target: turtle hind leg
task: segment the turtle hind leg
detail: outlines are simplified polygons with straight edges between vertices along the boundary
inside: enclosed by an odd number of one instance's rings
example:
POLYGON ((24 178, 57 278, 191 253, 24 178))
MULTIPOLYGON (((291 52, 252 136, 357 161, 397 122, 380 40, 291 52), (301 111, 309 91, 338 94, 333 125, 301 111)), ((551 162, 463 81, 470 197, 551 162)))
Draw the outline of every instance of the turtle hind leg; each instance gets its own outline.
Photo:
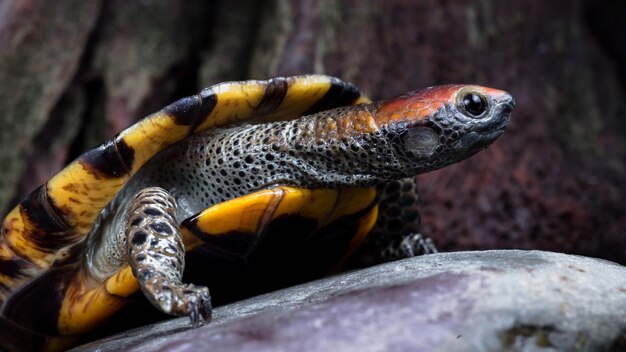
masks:
POLYGON ((174 198, 164 189, 153 187, 144 189, 137 194, 130 205, 128 224, 126 230, 126 234, 129 263, 142 291, 152 304, 168 315, 189 316, 194 327, 198 326, 201 318, 205 321, 210 321, 212 310, 208 288, 182 283, 185 253, 182 236, 176 221, 176 203, 174 198))

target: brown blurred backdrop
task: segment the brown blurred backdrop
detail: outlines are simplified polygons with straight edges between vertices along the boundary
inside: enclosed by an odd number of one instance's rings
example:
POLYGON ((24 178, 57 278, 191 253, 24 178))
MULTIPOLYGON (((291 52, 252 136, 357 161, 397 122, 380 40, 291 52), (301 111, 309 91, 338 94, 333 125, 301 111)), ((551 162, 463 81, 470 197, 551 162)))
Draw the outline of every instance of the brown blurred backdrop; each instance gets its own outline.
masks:
POLYGON ((423 233, 432 236, 442 250, 507 248, 540 249, 600 257, 626 264, 626 92, 626 28, 620 15, 626 13, 626 3, 619 0, 595 1, 392 0, 380 1, 339 0, 143 1, 89 1, 3 0, 0 7, 0 214, 4 214, 22 198, 72 159, 142 117, 183 96, 196 93, 202 87, 223 81, 317 72, 335 75, 353 82, 373 98, 381 98, 440 83, 474 83, 509 90, 518 100, 510 128, 491 148, 464 162, 421 177, 423 233))

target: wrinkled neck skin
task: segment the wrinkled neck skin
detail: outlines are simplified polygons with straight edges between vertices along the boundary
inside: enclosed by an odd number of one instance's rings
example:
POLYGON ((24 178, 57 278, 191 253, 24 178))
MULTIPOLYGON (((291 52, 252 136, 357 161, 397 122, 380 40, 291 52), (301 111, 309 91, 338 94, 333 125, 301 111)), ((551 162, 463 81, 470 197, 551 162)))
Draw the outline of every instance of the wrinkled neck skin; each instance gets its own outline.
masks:
MULTIPOLYGON (((442 158, 441 152, 445 151, 438 133, 430 127, 424 129, 410 128, 404 123, 388 124, 381 129, 376 118, 380 111, 380 104, 375 103, 341 108, 304 117, 295 120, 208 130, 185 139, 155 156, 135 175, 106 209, 103 213, 116 214, 113 223, 122 224, 126 205, 138 191, 146 187, 157 186, 168 190, 176 199, 179 205, 177 219, 181 221, 215 204, 263 189, 279 185, 285 185, 312 188, 335 188, 375 186, 389 180, 405 178, 441 167, 451 162, 450 158, 442 158), (411 153, 406 152, 407 142, 411 149, 411 153), (419 155, 413 155, 417 149, 419 155)), ((112 215, 104 215, 100 218, 110 218, 112 215)))
POLYGON ((178 204, 177 218, 179 222, 215 204, 263 189, 279 185, 287 185, 314 188, 332 188, 372 186, 396 175, 385 171, 397 169, 399 164, 391 146, 378 130, 369 110, 376 107, 369 106, 351 107, 304 117, 296 120, 209 130, 187 138, 160 153, 150 160, 128 183, 102 212, 88 238, 87 266, 92 277, 102 282, 123 264, 126 245, 125 233, 129 204, 137 192, 146 187, 156 186, 164 188, 174 196, 178 204))
POLYGON ((179 222, 215 204, 260 190, 279 185, 287 185, 311 188, 336 188, 376 186, 388 180, 401 179, 437 169, 464 159, 486 147, 501 134, 509 120, 515 101, 508 93, 476 87, 471 89, 485 91, 490 109, 481 116, 469 117, 457 108, 459 92, 463 93, 464 86, 450 85, 428 89, 378 103, 356 105, 322 112, 295 120, 208 130, 187 138, 161 152, 145 164, 102 212, 88 238, 87 266, 94 277, 104 280, 124 262, 123 254, 126 247, 125 231, 131 199, 143 188, 158 186, 170 192, 178 203, 177 218, 179 222))
MULTIPOLYGON (((276 157, 285 162, 287 166, 281 175, 266 180, 262 185, 266 187, 275 184, 284 184, 308 187, 325 187, 332 188, 376 186, 387 181, 410 177, 438 169, 465 159, 487 146, 489 143, 473 148, 459 148, 458 143, 468 132, 451 126, 460 124, 467 125, 468 121, 457 121, 453 123, 448 120, 458 117, 446 106, 417 121, 391 123, 380 126, 381 102, 367 105, 342 108, 305 117, 298 120, 271 125, 249 127, 261 131, 267 129, 285 132, 277 138, 269 141, 277 146, 270 149, 279 151, 276 157)), ((264 143, 253 147, 264 150, 264 143)))
MULTIPOLYGON (((396 172, 402 165, 396 156, 394 149, 383 132, 379 130, 370 112, 375 106, 365 107, 352 107, 337 109, 331 113, 325 112, 292 121, 275 123, 265 126, 253 126, 249 128, 258 130, 260 135, 266 134, 268 130, 283 131, 279 136, 273 135, 268 142, 254 145, 252 149, 257 158, 264 158, 267 153, 274 153, 275 159, 282 162, 275 166, 281 170, 273 175, 271 171, 259 186, 263 188, 278 184, 282 184, 309 187, 321 187, 336 188, 374 186, 387 180, 403 177, 396 172)), ((267 165, 259 165, 266 170, 267 165)))

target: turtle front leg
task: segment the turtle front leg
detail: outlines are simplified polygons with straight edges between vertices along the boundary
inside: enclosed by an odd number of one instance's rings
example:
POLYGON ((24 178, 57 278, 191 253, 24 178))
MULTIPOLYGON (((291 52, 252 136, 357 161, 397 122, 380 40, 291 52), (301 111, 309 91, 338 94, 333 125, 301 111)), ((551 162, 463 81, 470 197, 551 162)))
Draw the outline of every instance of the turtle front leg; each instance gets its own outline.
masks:
POLYGON ((194 327, 198 326, 201 318, 205 321, 210 321, 212 310, 208 288, 183 283, 182 279, 184 268, 185 253, 182 236, 179 231, 176 219, 176 201, 168 192, 161 188, 153 187, 141 190, 132 201, 129 211, 129 216, 126 234, 129 263, 142 291, 152 304, 165 313, 180 316, 189 316, 194 327))
POLYGON ((356 258, 357 266, 369 265, 426 254, 436 253, 437 250, 432 240, 419 232, 420 222, 419 208, 420 200, 415 177, 398 180, 388 181, 377 188, 379 200, 379 215, 375 226, 366 239, 356 258))
POLYGON ((421 234, 419 230, 421 221, 419 213, 420 198, 415 177, 398 180, 390 181, 382 185, 377 189, 380 199, 380 209, 378 222, 372 232, 374 240, 379 242, 380 254, 380 261, 387 261, 416 256, 420 255, 436 253, 437 250, 432 239, 421 234))
POLYGON ((382 261, 387 261, 411 257, 420 255, 437 253, 438 252, 431 238, 426 237, 419 233, 407 233, 403 237, 395 239, 387 247, 383 248, 380 254, 382 261))

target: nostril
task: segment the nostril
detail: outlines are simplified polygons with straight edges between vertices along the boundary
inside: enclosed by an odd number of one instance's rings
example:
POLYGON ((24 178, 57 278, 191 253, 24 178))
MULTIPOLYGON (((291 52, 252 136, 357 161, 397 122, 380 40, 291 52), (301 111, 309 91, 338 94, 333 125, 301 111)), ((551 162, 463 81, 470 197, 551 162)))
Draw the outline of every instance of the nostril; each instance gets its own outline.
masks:
POLYGON ((510 105, 511 110, 515 107, 516 103, 515 98, 512 96, 508 94, 507 93, 507 97, 504 101, 505 104, 510 105))

